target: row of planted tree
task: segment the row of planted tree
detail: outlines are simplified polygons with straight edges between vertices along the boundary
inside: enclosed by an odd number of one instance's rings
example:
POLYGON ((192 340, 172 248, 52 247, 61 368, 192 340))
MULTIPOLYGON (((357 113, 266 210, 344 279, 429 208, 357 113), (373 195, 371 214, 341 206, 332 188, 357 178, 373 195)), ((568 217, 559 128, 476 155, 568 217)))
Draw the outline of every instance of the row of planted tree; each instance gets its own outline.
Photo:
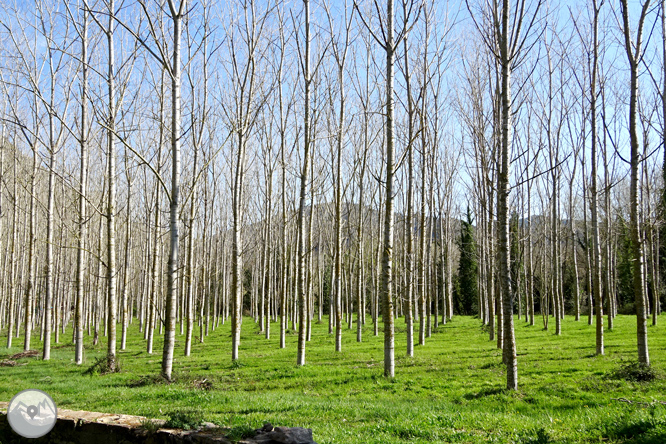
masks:
POLYGON ((118 348, 125 349, 128 325, 137 321, 151 354, 156 333, 164 336, 162 374, 170 379, 177 333, 185 336, 185 355, 221 323, 231 322, 231 359, 237 359, 243 313, 252 317, 266 337, 284 347, 287 330, 298 331, 297 365, 303 365, 312 325, 327 316, 336 351, 341 351, 343 329, 354 329, 359 342, 367 324, 375 336, 383 329, 386 376, 394 376, 394 323, 400 317, 406 324, 408 356, 454 314, 477 314, 504 353, 508 388, 517 388, 514 316, 560 334, 565 313, 597 325, 596 353, 603 354, 604 313, 610 329, 619 310, 637 313, 639 361, 648 366, 647 319, 657 322, 661 298, 663 178, 660 160, 666 115, 666 23, 663 4, 613 5, 591 0, 577 10, 535 1, 469 2, 461 9, 425 0, 342 2, 184 1, 169 0, 38 2, 3 4, 0 67, 2 142, 0 153, 0 326, 7 331, 7 346, 19 337, 28 351, 34 330, 44 342, 43 359, 49 359, 52 342, 74 341, 76 364, 82 364, 84 336, 105 337, 111 364, 118 348))

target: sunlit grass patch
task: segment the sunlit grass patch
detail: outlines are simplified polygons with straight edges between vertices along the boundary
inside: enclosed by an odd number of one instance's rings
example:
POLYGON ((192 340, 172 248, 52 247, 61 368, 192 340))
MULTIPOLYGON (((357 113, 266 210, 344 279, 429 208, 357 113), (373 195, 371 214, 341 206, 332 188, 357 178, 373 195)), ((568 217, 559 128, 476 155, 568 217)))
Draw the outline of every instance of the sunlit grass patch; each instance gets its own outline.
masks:
MULTIPOLYGON (((132 414, 167 420, 176 412, 197 412, 197 418, 236 430, 240 436, 265 424, 312 427, 317 443, 412 443, 447 442, 472 443, 666 443, 666 406, 656 401, 666 401, 666 380, 660 377, 649 382, 613 377, 614 372, 636 359, 635 317, 618 316, 613 332, 606 335, 607 356, 595 356, 594 327, 566 317, 559 337, 537 326, 530 327, 515 319, 519 368, 519 392, 505 391, 505 372, 500 351, 475 318, 459 317, 440 327, 423 346, 415 346, 415 357, 407 357, 404 333, 396 334, 396 378, 383 378, 383 336, 372 337, 372 328, 363 328, 363 342, 357 344, 355 330, 343 329, 343 351, 336 353, 326 322, 313 324, 312 341, 306 345, 306 366, 296 367, 296 335, 287 335, 287 348, 279 349, 279 324, 272 324, 272 338, 266 341, 250 318, 245 318, 238 362, 231 362, 230 324, 222 325, 201 342, 194 341, 190 358, 183 355, 184 338, 178 335, 173 381, 161 379, 161 338, 156 335, 153 355, 146 353, 142 334, 135 325, 131 326, 127 350, 118 352, 122 371, 104 375, 83 375, 83 371, 107 354, 104 338, 95 348, 87 338, 84 366, 74 365, 74 347, 68 343, 52 350, 52 360, 44 362, 38 356, 15 359, 20 365, 0 369, 0 400, 8 400, 21 389, 36 388, 47 391, 61 408, 132 414)), ((664 327, 650 327, 651 360, 656 374, 664 374, 666 352, 663 346, 664 327)), ((0 360, 23 351, 18 340, 18 346, 0 351, 0 360)), ((39 351, 41 344, 35 340, 31 347, 39 351)))

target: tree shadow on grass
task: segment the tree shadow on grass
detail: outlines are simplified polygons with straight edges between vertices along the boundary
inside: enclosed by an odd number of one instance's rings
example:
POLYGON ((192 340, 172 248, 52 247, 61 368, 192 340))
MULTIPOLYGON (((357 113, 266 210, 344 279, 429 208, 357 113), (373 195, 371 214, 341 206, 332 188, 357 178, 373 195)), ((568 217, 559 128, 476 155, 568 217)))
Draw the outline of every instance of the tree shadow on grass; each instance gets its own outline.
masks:
POLYGON ((643 436, 635 438, 624 442, 627 444, 661 444, 666 443, 666 431, 660 431, 655 434, 651 434, 650 436, 643 436))
POLYGON ((485 388, 475 393, 467 393, 463 395, 463 398, 469 400, 478 399, 486 397, 495 395, 504 394, 508 392, 506 388, 485 388))
POLYGON ((607 423, 603 435, 604 438, 609 439, 626 444, 661 444, 666 443, 666 422, 661 418, 638 419, 629 414, 615 419, 611 423, 607 423))
POLYGON ((639 423, 631 424, 625 427, 620 428, 616 430, 618 441, 624 444, 662 444, 666 443, 666 429, 659 427, 657 428, 654 424, 650 424, 646 421, 639 423))
POLYGON ((125 383, 126 386, 130 388, 136 388, 141 387, 158 385, 171 383, 165 379, 162 375, 152 375, 145 375, 138 377, 140 378, 130 380, 125 383))

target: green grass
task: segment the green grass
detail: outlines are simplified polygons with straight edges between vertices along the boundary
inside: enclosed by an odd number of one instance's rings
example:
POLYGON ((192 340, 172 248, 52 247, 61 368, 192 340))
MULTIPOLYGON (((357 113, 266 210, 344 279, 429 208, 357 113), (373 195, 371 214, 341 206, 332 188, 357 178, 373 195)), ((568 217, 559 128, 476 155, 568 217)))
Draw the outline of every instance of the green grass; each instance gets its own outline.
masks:
MULTIPOLYGON (((398 319, 396 333, 396 378, 383 378, 383 337, 372 337, 371 325, 364 329, 364 343, 356 343, 355 331, 343 330, 343 352, 334 352, 334 338, 327 333, 327 322, 313 325, 312 341, 307 344, 306 367, 295 366, 297 334, 287 334, 287 349, 279 349, 279 326, 272 324, 273 338, 266 340, 249 317, 244 320, 239 362, 231 363, 229 324, 221 326, 201 343, 195 340, 191 357, 183 357, 184 338, 178 335, 173 384, 159 380, 162 340, 156 340, 153 355, 148 355, 136 324, 131 327, 127 350, 119 353, 121 373, 87 376, 82 372, 105 354, 105 342, 94 348, 86 337, 86 363, 78 368, 73 362, 74 350, 70 343, 53 346, 51 362, 32 358, 19 359, 20 366, 0 368, 0 400, 8 401, 21 389, 36 388, 49 392, 60 408, 121 413, 168 419, 182 411, 200 411, 204 420, 240 430, 260 427, 267 421, 275 425, 311 427, 318 443, 415 443, 438 442, 475 443, 613 443, 666 444, 666 406, 653 401, 666 401, 666 380, 662 377, 649 383, 633 382, 613 377, 621 367, 636 358, 635 317, 618 316, 614 331, 605 331, 606 357, 595 356, 594 327, 567 317, 562 326, 562 337, 516 320, 517 347, 519 367, 519 392, 505 392, 505 378, 500 352, 476 319, 458 316, 427 339, 425 346, 415 346, 415 358, 405 358, 404 320, 398 319), (626 398, 634 403, 618 402, 611 398, 626 398)), ((658 327, 649 327, 651 361, 661 375, 666 369, 665 316, 658 327)), ((17 347, 0 352, 0 359, 22 350, 22 340, 16 340, 17 347)), ((41 344, 35 341, 31 347, 38 350, 41 344)), ((71 339, 70 330, 64 338, 71 339)))

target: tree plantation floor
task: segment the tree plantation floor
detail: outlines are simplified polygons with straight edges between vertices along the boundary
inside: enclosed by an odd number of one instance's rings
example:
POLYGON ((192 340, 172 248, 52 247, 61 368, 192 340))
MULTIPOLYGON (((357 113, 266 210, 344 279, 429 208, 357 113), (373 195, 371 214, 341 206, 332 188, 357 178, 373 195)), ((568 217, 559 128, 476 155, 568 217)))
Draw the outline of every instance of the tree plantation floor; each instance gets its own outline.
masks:
MULTIPOLYGON (((415 346, 415 358, 404 357, 406 344, 403 318, 396 320, 396 378, 383 378, 383 336, 372 337, 371 325, 364 329, 363 343, 357 343, 355 331, 343 330, 342 352, 334 352, 335 336, 329 335, 327 319, 313 325, 312 340, 306 345, 306 366, 296 367, 297 332, 288 333, 286 349, 280 349, 278 335, 267 341, 251 318, 244 318, 238 362, 231 364, 230 324, 221 325, 201 343, 195 340, 191 357, 183 357, 184 337, 177 335, 173 383, 167 384, 159 379, 161 353, 148 354, 136 323, 131 327, 127 350, 118 352, 121 372, 107 375, 83 375, 84 371, 106 352, 104 341, 92 348, 92 338, 87 339, 84 366, 74 365, 74 347, 69 344, 54 345, 50 361, 41 361, 39 357, 16 358, 17 366, 0 368, 0 400, 9 401, 18 391, 33 387, 50 393, 59 408, 119 413, 166 419, 179 412, 198 412, 207 421, 230 427, 260 428, 265 421, 280 426, 298 426, 312 428, 317 443, 415 443, 438 442, 480 443, 567 443, 590 442, 629 443, 666 443, 666 406, 658 401, 666 401, 666 316, 659 319, 660 325, 649 327, 651 362, 663 378, 647 383, 625 381, 614 374, 623 364, 636 360, 636 317, 617 316, 614 331, 606 331, 606 356, 595 356, 595 329, 584 319, 576 323, 569 315, 562 324, 562 336, 516 319, 519 385, 518 393, 504 392, 506 381, 500 353, 477 318, 458 317, 438 328, 423 346, 415 346)), ((22 351, 19 346, 0 352, 0 361, 22 351)), ((156 342, 154 350, 161 351, 161 345, 156 342)), ((271 331, 280 331, 276 323, 271 331)))

